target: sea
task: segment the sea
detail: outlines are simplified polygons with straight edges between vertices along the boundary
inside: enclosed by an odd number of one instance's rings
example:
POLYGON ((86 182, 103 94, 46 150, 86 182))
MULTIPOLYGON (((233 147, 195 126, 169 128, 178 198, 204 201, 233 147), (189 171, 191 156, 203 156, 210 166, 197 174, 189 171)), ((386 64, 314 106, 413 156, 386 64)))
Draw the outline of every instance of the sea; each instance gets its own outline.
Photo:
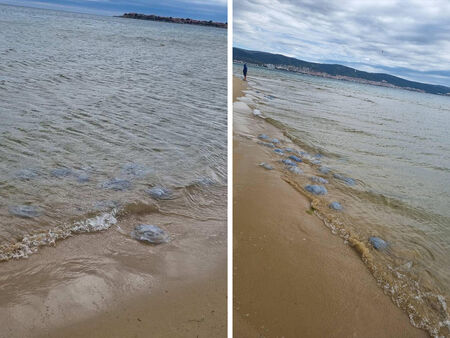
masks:
POLYGON ((65 238, 89 232, 107 231, 118 224, 120 215, 137 214, 150 205, 155 205, 154 212, 165 213, 170 224, 170 215, 202 219, 217 215, 217 207, 226 208, 227 148, 227 33, 224 29, 128 19, 4 5, 0 5, 0 261, 24 258, 36 253, 44 245, 64 245, 65 238))
MULTIPOLYGON (((299 166, 306 173, 296 175, 281 167, 286 180, 311 197, 314 211, 334 233, 356 249, 384 292, 407 313, 413 325, 427 330, 433 336, 450 336, 449 304, 450 294, 450 97, 329 79, 253 66, 249 66, 248 87, 242 100, 260 117, 280 130, 287 141, 295 145, 295 149, 283 149, 283 143, 275 145, 284 151, 284 157, 294 154, 303 159, 299 166), (306 185, 323 185, 328 191, 327 195, 312 196, 305 189, 306 185), (369 237, 378 237, 387 242, 387 249, 377 251, 369 241, 369 237), (329 208, 330 202, 339 202, 343 210, 337 211, 329 208), (328 183, 313 182, 312 176, 324 178, 328 183)), ((233 74, 242 78, 242 64, 234 64, 233 74)), ((279 161, 279 156, 274 153, 274 161, 279 161)))

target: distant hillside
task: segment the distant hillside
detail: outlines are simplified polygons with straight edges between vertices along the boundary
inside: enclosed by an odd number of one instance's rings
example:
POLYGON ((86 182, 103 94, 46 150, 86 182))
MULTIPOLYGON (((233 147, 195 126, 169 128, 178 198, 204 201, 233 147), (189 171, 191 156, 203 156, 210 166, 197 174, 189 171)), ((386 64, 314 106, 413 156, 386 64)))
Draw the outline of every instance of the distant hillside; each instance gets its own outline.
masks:
POLYGON ((288 57, 278 54, 274 54, 263 52, 246 50, 238 48, 233 48, 233 60, 273 68, 313 75, 331 78, 351 81, 389 87, 395 87, 434 94, 445 95, 450 95, 450 88, 445 86, 427 84, 406 80, 392 75, 381 73, 371 73, 357 70, 353 68, 335 64, 325 64, 308 62, 294 58, 288 57))

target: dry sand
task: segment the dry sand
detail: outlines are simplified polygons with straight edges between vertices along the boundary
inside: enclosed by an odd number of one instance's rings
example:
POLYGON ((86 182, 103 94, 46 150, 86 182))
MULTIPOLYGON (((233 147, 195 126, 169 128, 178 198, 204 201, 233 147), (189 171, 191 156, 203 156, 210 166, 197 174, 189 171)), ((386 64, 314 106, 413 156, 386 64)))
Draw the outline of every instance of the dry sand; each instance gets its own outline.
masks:
MULTIPOLYGON (((256 144, 256 135, 263 132, 274 137, 284 138, 276 128, 255 117, 249 111, 245 113, 234 113, 234 178, 233 182, 234 280, 234 337, 427 337, 426 333, 411 326, 406 315, 385 296, 354 250, 343 243, 342 239, 333 235, 317 217, 308 213, 310 206, 308 199, 282 180, 279 172, 265 170, 257 165, 264 161, 268 162, 272 155, 270 151, 256 144)), ((240 96, 239 90, 245 88, 242 80, 234 78, 233 98, 240 96)))
POLYGON ((120 228, 115 226, 101 233, 79 235, 57 243, 57 247, 47 247, 26 259, 0 263, 0 283, 2 287, 0 294, 0 337, 199 337, 226 337, 227 290, 226 267, 227 257, 226 234, 226 208, 222 207, 217 212, 217 219, 201 220, 172 215, 169 222, 167 216, 151 213, 151 209, 119 221, 120 228), (129 231, 138 223, 159 224, 173 236, 170 243, 153 246, 142 244, 129 237, 129 231))

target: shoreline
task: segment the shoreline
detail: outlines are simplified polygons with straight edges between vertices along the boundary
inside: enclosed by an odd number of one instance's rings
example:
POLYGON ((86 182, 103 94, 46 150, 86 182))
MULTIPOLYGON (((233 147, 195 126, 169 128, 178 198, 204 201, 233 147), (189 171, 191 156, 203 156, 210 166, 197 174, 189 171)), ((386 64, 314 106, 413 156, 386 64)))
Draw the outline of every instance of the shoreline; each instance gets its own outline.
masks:
POLYGON ((227 23, 217 22, 213 21, 199 20, 187 18, 177 18, 160 16, 152 14, 148 15, 139 13, 125 13, 120 16, 115 17, 143 20, 163 22, 172 23, 183 24, 203 26, 219 28, 227 29, 227 23))
POLYGON ((35 254, 26 259, 12 260, 0 263, 0 281, 3 291, 0 295, 0 337, 128 337, 148 337, 149 333, 159 337, 183 337, 190 335, 226 337, 227 286, 226 277, 227 252, 226 239, 226 214, 221 205, 217 206, 217 219, 200 220, 179 215, 166 215, 156 212, 154 208, 137 205, 141 212, 121 217, 116 225, 105 231, 77 235, 66 239, 52 247, 43 247, 35 254), (154 246, 143 244, 129 237, 129 232, 137 224, 158 224, 170 233, 171 239, 169 243, 154 246))
POLYGON ((349 336, 406 337, 427 337, 426 332, 415 328, 410 324, 408 318, 382 291, 354 249, 342 243, 342 239, 332 234, 319 218, 309 212, 311 204, 309 199, 283 180, 281 173, 275 170, 265 170, 257 165, 262 162, 270 162, 272 153, 256 144, 257 134, 262 133, 281 139, 286 139, 277 128, 258 118, 252 116, 251 111, 243 102, 236 101, 237 97, 242 96, 242 81, 234 76, 233 81, 234 117, 234 132, 233 136, 234 150, 234 289, 234 335, 239 336, 250 336, 263 335, 267 337, 320 336, 345 337, 349 336))

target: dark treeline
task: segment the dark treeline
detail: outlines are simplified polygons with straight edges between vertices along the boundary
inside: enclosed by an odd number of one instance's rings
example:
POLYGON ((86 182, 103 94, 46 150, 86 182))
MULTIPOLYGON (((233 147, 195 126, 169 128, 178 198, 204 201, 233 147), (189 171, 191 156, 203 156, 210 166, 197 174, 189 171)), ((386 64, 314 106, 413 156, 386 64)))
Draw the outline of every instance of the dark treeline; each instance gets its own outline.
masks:
POLYGON ((220 28, 227 28, 227 23, 216 22, 212 21, 206 21, 198 20, 187 18, 182 18, 166 17, 154 15, 148 15, 136 13, 125 13, 120 17, 127 18, 145 20, 157 21, 174 23, 183 24, 188 24, 206 26, 210 26, 220 28))

